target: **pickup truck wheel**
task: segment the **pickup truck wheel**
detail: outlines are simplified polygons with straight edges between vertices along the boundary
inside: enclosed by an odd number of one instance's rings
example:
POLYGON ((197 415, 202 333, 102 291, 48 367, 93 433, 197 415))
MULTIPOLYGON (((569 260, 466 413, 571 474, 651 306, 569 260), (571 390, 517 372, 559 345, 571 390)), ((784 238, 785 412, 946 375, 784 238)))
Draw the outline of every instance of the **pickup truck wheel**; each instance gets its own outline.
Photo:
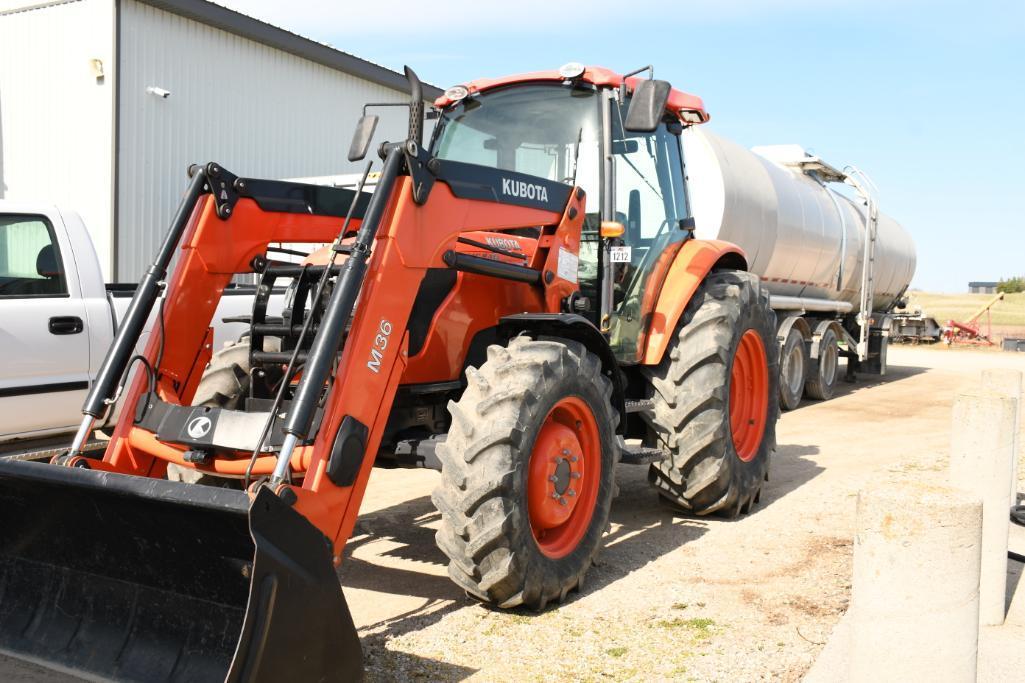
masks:
POLYGON ((452 422, 447 438, 436 450, 442 464, 442 480, 431 496, 443 519, 435 540, 449 558, 449 576, 471 596, 503 608, 523 606, 541 610, 551 601, 563 601, 570 590, 578 588, 599 550, 615 491, 615 469, 620 453, 615 431, 620 415, 611 405, 612 383, 602 373, 599 359, 578 342, 551 339, 537 340, 517 336, 506 346, 489 346, 487 361, 478 369, 466 369, 468 385, 459 401, 449 403, 452 422))
POLYGON ((642 413, 656 442, 669 456, 649 469, 649 481, 663 498, 693 514, 732 517, 751 510, 767 477, 770 456, 775 447, 775 426, 778 415, 779 380, 774 313, 756 275, 741 271, 724 270, 711 273, 688 304, 679 327, 659 366, 644 368, 655 410, 642 413))

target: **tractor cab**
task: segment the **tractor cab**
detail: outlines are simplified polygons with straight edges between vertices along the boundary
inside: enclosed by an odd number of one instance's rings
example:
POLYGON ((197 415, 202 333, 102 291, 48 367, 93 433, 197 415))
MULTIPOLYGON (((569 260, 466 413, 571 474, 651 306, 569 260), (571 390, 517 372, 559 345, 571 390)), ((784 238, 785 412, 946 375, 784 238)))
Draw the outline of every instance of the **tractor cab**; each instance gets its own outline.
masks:
POLYGON ((688 201, 680 136, 684 126, 708 120, 699 99, 673 90, 667 82, 624 77, 604 69, 570 64, 559 70, 471 83, 451 88, 434 103, 441 110, 430 149, 433 157, 531 175, 581 188, 587 193, 578 275, 582 295, 579 309, 607 334, 613 350, 622 362, 638 361, 648 319, 667 270, 682 243, 692 235, 693 222, 688 201))

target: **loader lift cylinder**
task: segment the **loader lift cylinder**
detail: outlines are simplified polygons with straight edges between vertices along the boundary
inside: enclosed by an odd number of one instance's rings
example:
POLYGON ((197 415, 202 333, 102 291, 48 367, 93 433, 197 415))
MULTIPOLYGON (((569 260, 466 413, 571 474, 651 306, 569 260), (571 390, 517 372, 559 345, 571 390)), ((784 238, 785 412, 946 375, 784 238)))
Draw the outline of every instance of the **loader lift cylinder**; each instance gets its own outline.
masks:
POLYGON ((334 289, 307 357, 307 363, 292 402, 287 419, 283 427, 286 437, 279 452, 271 479, 272 487, 284 481, 294 447, 309 435, 323 386, 331 371, 340 347, 343 333, 351 316, 365 276, 372 246, 403 161, 402 146, 396 145, 389 148, 377 187, 372 196, 349 257, 342 265, 334 289))
POLYGON ((103 417, 118 385, 124 375, 144 326, 160 294, 162 280, 166 278, 168 268, 187 227, 188 222, 199 199, 206 191, 207 171, 202 167, 197 167, 156 258, 140 282, 117 333, 116 337, 99 371, 82 409, 84 417, 71 447, 70 455, 79 454, 95 421, 103 417))

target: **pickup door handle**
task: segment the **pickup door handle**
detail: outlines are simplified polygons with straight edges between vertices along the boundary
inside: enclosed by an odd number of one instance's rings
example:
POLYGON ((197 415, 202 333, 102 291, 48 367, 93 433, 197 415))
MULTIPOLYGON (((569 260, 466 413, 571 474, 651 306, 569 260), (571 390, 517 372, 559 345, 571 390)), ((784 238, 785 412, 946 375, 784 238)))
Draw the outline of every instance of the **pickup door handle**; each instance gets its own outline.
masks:
POLYGON ((76 316, 58 316, 56 317, 50 317, 48 326, 50 333, 56 335, 64 335, 77 334, 82 332, 85 327, 81 318, 76 316))

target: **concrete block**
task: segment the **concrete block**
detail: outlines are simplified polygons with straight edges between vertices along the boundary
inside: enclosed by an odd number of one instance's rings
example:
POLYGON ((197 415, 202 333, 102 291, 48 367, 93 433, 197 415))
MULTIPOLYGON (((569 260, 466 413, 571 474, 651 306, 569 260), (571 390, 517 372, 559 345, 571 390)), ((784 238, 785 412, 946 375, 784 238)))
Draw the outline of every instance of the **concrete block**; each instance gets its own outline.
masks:
POLYGON ((1012 504, 1011 489, 1009 481, 1016 433, 1017 400, 985 389, 960 394, 954 401, 950 459, 950 480, 952 485, 962 488, 983 502, 982 553, 980 583, 980 623, 984 625, 1003 624, 1005 607, 1009 510, 1012 504))
POLYGON ((1011 490, 1011 499, 1013 505, 1017 498, 1019 473, 1025 473, 1025 454, 1021 447, 1022 393, 1023 383, 1021 371, 1006 369, 990 369, 982 371, 981 384, 983 389, 987 389, 1015 399, 1018 401, 1014 431, 1014 457, 1012 457, 1011 490))
POLYGON ((926 681, 933 680, 974 682, 976 678, 979 605, 979 581, 982 516, 982 502, 961 489, 918 482, 879 485, 859 492, 854 555, 852 597, 849 611, 850 625, 849 681, 926 681))

